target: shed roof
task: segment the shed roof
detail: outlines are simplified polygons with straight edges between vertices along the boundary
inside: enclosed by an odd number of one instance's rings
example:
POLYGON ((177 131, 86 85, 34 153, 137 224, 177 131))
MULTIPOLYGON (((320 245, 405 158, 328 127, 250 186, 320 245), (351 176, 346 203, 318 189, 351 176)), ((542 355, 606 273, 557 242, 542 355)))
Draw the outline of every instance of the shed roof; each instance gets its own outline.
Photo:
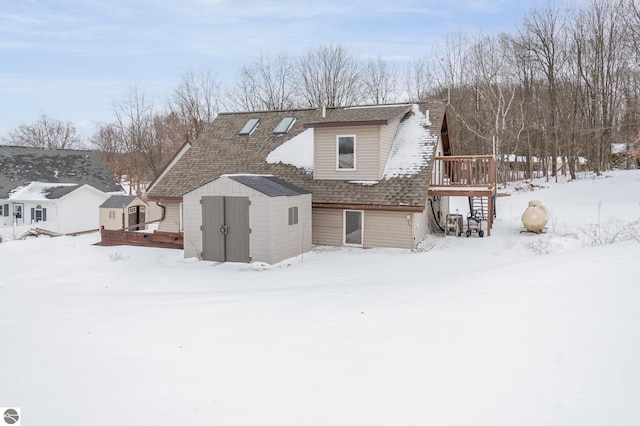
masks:
MULTIPOLYGON (((351 108, 328 108, 324 119, 321 109, 228 113, 219 114, 214 121, 193 145, 155 185, 148 194, 150 198, 177 198, 225 174, 247 174, 272 175, 312 193, 312 199, 314 203, 425 207, 432 166, 432 160, 436 153, 438 135, 446 135, 446 107, 443 101, 426 101, 413 104, 351 108), (410 119, 417 113, 427 116, 427 110, 430 124, 420 124, 421 131, 429 136, 420 148, 421 162, 414 162, 417 166, 409 173, 388 174, 378 182, 353 182, 341 180, 316 180, 304 168, 281 162, 267 162, 267 156, 276 149, 306 130, 305 123, 320 123, 326 120, 354 123, 375 120, 390 120, 404 112, 400 127, 419 121, 410 119), (292 115, 297 119, 286 135, 275 135, 273 131, 282 119, 292 115), (258 118, 261 122, 250 136, 237 135, 249 118, 258 118)), ((395 140, 393 152, 402 145, 400 140, 395 140)), ((448 138, 445 142, 445 152, 449 151, 448 138)))
POLYGON ((104 203, 99 206, 99 208, 121 208, 128 205, 139 197, 132 195, 115 195, 108 198, 104 203))
POLYGON ((300 188, 274 176, 256 175, 227 175, 228 178, 247 186, 261 193, 270 197, 293 196, 308 194, 311 192, 300 188))
POLYGON ((113 176, 106 168, 94 152, 88 150, 46 149, 12 146, 0 146, 0 198, 7 198, 10 193, 20 187, 28 186, 31 182, 89 185, 103 192, 113 192, 123 190, 116 182, 113 176))

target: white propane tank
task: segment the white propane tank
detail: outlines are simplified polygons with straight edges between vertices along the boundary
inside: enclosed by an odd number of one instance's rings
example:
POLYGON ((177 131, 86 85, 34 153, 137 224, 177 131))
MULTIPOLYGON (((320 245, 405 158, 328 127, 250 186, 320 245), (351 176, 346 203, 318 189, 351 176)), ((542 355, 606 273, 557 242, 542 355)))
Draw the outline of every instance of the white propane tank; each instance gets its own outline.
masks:
POLYGON ((543 206, 541 202, 537 200, 533 200, 529 202, 528 208, 524 212, 522 216, 522 222, 527 230, 531 232, 538 233, 542 232, 548 221, 548 213, 547 209, 543 206))

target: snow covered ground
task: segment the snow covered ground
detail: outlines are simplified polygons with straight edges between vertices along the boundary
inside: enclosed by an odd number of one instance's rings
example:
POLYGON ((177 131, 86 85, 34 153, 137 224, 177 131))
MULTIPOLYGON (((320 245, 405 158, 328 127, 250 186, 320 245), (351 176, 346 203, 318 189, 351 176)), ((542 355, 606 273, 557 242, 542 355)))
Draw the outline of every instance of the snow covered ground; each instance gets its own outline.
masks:
POLYGON ((640 425, 640 284, 637 267, 640 256, 640 171, 627 171, 560 184, 537 181, 535 191, 527 183, 497 202, 498 217, 491 238, 430 236, 419 251, 319 247, 303 256, 277 265, 218 264, 182 258, 182 251, 128 247, 98 247, 98 235, 5 241, 0 248, 0 407, 21 407, 24 425, 421 425, 640 425), (520 216, 531 199, 541 200, 552 212, 546 234, 521 234, 520 216))

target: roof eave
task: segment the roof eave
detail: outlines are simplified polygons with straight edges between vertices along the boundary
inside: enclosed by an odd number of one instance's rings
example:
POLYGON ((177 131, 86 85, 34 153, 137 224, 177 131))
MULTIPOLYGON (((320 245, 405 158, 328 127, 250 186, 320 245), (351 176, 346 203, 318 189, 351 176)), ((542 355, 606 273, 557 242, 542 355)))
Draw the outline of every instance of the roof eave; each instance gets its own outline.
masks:
POLYGON ((362 120, 360 121, 342 121, 322 122, 304 123, 303 128, 324 128, 347 127, 364 126, 385 125, 389 125, 389 120, 362 120))

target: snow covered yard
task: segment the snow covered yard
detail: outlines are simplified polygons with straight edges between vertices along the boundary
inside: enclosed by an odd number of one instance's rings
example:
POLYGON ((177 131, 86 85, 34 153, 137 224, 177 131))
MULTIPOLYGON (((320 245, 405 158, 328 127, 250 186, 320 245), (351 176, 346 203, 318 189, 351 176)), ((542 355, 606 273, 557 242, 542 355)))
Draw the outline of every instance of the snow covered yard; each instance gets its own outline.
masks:
POLYGON ((421 251, 319 247, 308 255, 276 265, 217 264, 182 258, 181 250, 93 246, 99 235, 6 241, 0 245, 0 406, 21 406, 23 424, 156 425, 633 425, 640 423, 640 283, 637 265, 640 254, 640 171, 629 171, 560 184, 537 182, 544 189, 514 191, 511 197, 498 198, 497 217, 491 238, 428 237, 421 251), (521 234, 520 216, 531 199, 541 200, 552 212, 546 235, 521 234))

